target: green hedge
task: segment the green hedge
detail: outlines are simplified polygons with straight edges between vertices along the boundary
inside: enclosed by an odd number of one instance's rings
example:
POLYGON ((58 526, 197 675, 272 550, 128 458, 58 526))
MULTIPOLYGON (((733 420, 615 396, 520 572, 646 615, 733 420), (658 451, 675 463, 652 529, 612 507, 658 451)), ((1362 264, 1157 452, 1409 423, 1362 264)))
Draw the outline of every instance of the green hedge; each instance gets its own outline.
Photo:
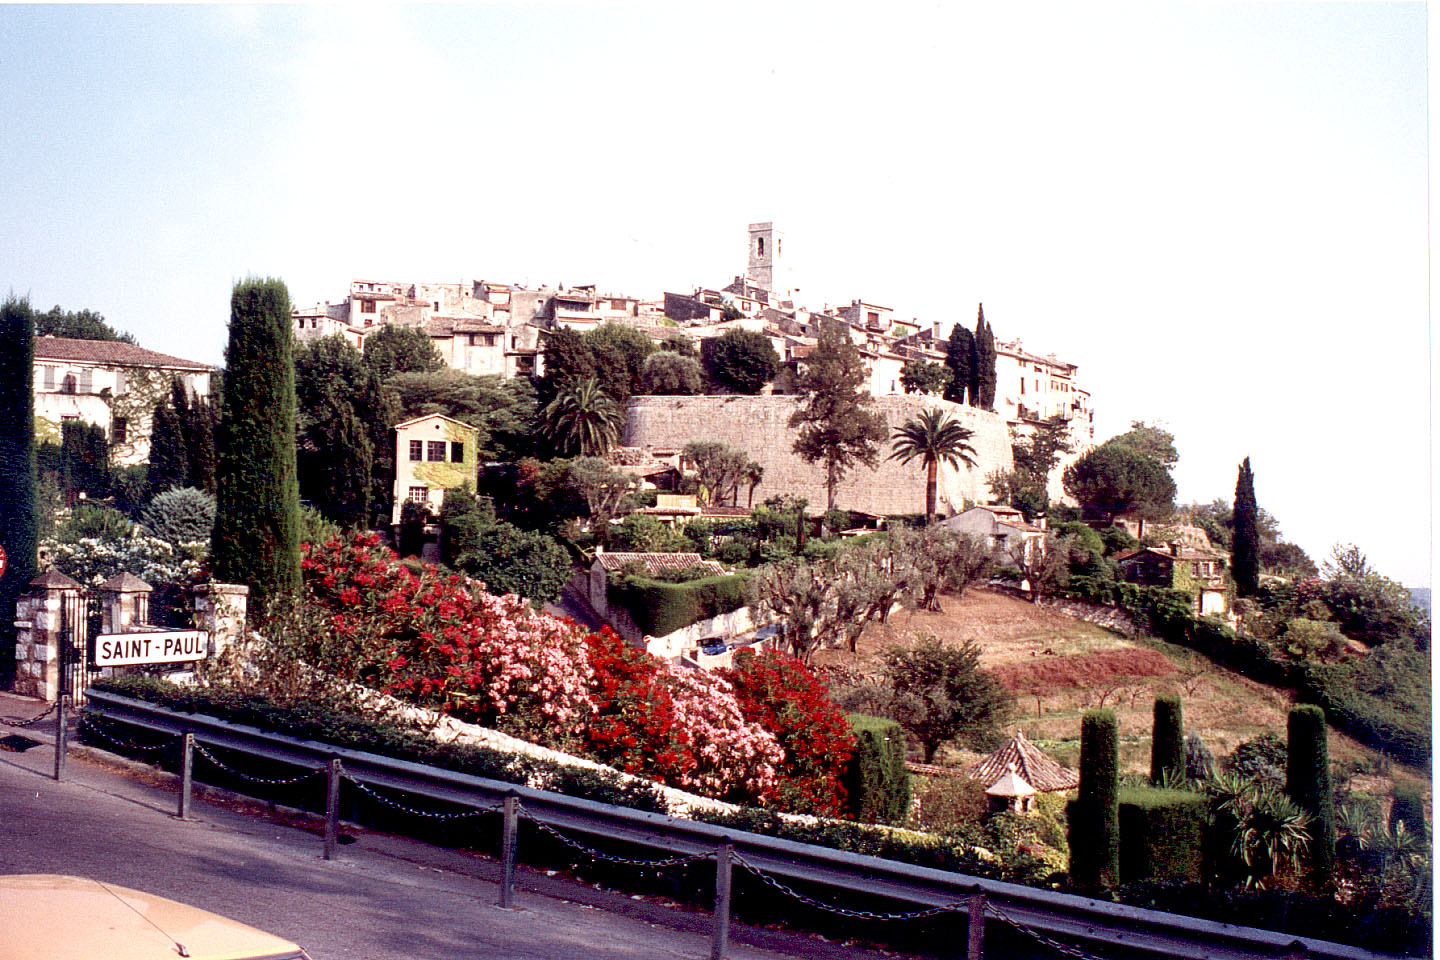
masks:
POLYGON ((1177 879, 1198 880, 1201 875, 1204 833, 1208 817, 1208 803, 1205 795, 1188 791, 1152 788, 1125 788, 1119 793, 1120 854, 1120 875, 1123 883, 1154 879, 1177 879))
POLYGON ((731 612, 745 605, 748 580, 748 575, 742 572, 679 583, 670 583, 642 577, 629 577, 609 587, 608 598, 610 604, 626 609, 643 633, 657 637, 664 636, 701 620, 731 612))
POLYGON ((899 724, 889 719, 859 714, 848 714, 847 719, 856 737, 857 743, 842 780, 847 794, 846 812, 857 819, 869 822, 899 823, 908 815, 910 800, 909 774, 905 764, 905 736, 899 724))

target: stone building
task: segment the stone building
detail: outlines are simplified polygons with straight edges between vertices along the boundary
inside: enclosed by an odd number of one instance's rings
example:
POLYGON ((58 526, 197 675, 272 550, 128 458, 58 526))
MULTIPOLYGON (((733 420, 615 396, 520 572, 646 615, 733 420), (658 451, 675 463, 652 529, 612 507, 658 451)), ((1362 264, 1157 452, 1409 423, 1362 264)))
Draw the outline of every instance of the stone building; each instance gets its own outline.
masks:
POLYGON ((395 478, 393 484, 392 524, 400 523, 403 504, 412 502, 424 505, 432 515, 438 516, 445 490, 459 488, 467 483, 474 489, 477 482, 478 452, 478 430, 464 423, 439 413, 411 419, 396 425, 395 478))
POLYGON ((63 422, 76 421, 102 427, 109 442, 112 462, 118 465, 133 465, 148 461, 154 407, 171 393, 173 379, 178 378, 192 400, 210 396, 211 366, 167 355, 127 343, 42 336, 36 338, 33 387, 38 440, 59 443, 63 422))

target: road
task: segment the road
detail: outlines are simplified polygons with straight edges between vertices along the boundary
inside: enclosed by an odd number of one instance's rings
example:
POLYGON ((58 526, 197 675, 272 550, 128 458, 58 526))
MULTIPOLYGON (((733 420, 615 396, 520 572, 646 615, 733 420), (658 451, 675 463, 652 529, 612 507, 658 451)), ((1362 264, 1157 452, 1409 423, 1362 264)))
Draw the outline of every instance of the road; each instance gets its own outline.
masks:
MULTIPOLYGON (((489 860, 388 835, 363 832, 332 861, 323 861, 318 833, 197 798, 190 822, 174 819, 176 793, 168 778, 86 747, 70 754, 64 782, 54 782, 51 738, 39 729, 17 730, 0 724, 0 737, 19 733, 43 745, 21 752, 0 752, 0 873, 59 873, 85 875, 195 904, 299 942, 317 960, 452 960, 463 957, 539 960, 614 960, 637 958, 708 958, 710 917, 605 893, 565 879, 523 870, 517 886, 518 911, 496 907, 498 866, 489 860)), ((859 960, 882 955, 789 934, 737 926, 732 929, 731 960, 767 960, 788 956, 859 960)), ((0 695, 0 719, 34 714, 14 709, 17 700, 0 695)))

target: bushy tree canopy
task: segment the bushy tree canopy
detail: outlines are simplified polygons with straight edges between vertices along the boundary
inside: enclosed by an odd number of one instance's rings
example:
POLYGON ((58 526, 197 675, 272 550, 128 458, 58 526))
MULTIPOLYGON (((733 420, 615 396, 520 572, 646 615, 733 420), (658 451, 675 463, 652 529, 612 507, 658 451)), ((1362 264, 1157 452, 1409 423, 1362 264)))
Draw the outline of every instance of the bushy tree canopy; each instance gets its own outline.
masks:
POLYGON ((1065 490, 1084 507, 1108 518, 1131 513, 1150 513, 1167 511, 1171 506, 1175 491, 1174 481, 1161 463, 1126 446, 1107 443, 1090 451, 1065 470, 1063 481, 1065 490))
POLYGON ((780 359, 769 338, 760 332, 741 329, 729 329, 719 337, 702 342, 702 359, 709 379, 723 390, 750 395, 758 394, 779 373, 780 359))
POLYGON ((439 370, 445 365, 433 342, 421 327, 387 324, 383 328, 368 335, 365 339, 363 353, 364 363, 383 381, 398 373, 427 373, 439 370))
POLYGON ((994 739, 999 725, 1007 717, 1013 698, 995 679, 979 667, 980 648, 969 639, 959 646, 946 646, 933 636, 922 637, 911 649, 892 649, 885 654, 884 676, 897 695, 893 707, 893 716, 922 747, 925 762, 930 762, 941 744, 958 738, 976 746, 984 746, 994 739))
POLYGON ((942 364, 921 360, 909 360, 902 366, 900 381, 906 394, 918 394, 927 395, 946 394, 950 389, 952 374, 950 370, 942 364))
POLYGON ((697 395, 703 391, 703 373, 699 360, 668 350, 658 350, 646 359, 641 379, 641 392, 651 395, 697 395))
POLYGON ((122 342, 138 346, 136 339, 127 332, 119 331, 109 325, 101 314, 87 309, 76 311, 66 311, 57 305, 44 313, 34 312, 35 332, 37 336, 52 336, 65 338, 122 342))

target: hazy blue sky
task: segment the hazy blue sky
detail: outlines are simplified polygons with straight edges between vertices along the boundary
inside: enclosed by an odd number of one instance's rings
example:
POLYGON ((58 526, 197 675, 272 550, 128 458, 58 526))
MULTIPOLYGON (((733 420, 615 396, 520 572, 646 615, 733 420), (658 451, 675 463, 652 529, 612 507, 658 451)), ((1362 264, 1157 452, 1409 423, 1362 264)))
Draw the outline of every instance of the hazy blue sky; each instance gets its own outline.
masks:
POLYGON ((0 6, 0 282, 42 307, 93 308, 153 349, 219 363, 232 281, 252 272, 285 278, 297 304, 342 298, 352 278, 596 284, 644 296, 726 282, 743 269, 746 223, 774 219, 785 231, 801 299, 815 306, 865 297, 929 322, 973 321, 980 301, 998 336, 1076 363, 1096 409, 1099 440, 1139 419, 1162 422, 1177 434, 1182 501, 1232 496, 1237 463, 1251 455, 1260 502, 1318 562, 1336 541, 1356 541, 1383 571, 1414 586, 1430 584, 1430 511, 1426 12, 1423 4, 1055 5, 800 7, 724 3, 695 8, 593 4, 368 7, 0 6))

